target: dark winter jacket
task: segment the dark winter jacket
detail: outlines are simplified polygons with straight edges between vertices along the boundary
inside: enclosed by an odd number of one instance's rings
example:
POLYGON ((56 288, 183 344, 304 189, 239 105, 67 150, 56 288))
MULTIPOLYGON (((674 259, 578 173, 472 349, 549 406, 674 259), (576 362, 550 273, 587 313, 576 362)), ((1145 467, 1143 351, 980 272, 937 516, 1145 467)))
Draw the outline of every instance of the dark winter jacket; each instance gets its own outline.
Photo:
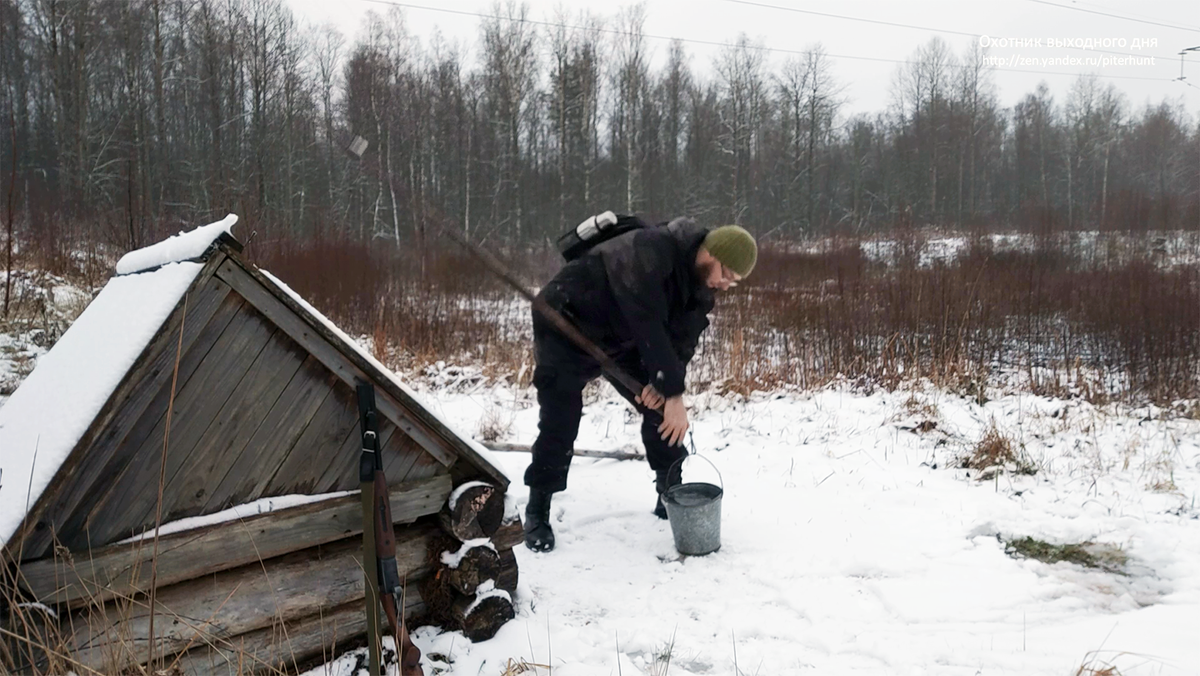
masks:
POLYGON ((604 351, 619 360, 636 350, 651 382, 660 393, 669 398, 684 392, 685 369, 695 350, 700 336, 710 323, 707 316, 714 306, 714 297, 695 270, 695 257, 708 231, 690 219, 680 218, 669 223, 635 230, 600 244, 580 258, 567 264, 540 292, 550 305, 560 310, 604 351))

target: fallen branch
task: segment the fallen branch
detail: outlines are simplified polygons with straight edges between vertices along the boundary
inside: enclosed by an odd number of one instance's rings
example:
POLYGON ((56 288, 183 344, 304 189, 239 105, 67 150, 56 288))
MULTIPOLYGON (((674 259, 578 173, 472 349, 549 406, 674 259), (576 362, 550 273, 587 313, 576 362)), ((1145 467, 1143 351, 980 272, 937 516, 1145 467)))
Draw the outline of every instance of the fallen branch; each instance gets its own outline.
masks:
MULTIPOLYGON (((574 456, 580 457, 599 458, 621 460, 644 460, 645 456, 638 452, 611 450, 613 451, 581 449, 576 448, 573 452, 574 456)), ((532 453, 531 446, 523 444, 492 442, 479 442, 487 449, 499 452, 511 452, 532 453)))

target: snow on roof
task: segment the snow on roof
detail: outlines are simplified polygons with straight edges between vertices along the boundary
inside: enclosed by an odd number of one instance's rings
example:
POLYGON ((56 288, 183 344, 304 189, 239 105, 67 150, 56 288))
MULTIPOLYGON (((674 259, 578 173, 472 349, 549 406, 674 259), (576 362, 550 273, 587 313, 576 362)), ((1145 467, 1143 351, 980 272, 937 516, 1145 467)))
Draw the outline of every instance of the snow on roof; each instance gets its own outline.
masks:
POLYGON ((201 256, 221 234, 228 234, 238 218, 235 214, 229 214, 222 220, 200 227, 188 232, 183 232, 150 246, 127 253, 121 258, 116 267, 117 275, 124 275, 159 267, 169 263, 195 259, 201 256))
POLYGON ((261 273, 277 285, 285 292, 301 307, 310 313, 321 322, 336 336, 348 345, 372 365, 389 378, 398 388, 419 405, 445 428, 454 434, 483 458, 489 457, 487 449, 476 441, 468 434, 464 434, 427 404, 422 397, 409 387, 392 371, 375 358, 357 342, 284 283, 266 270, 259 269, 261 273))
POLYGON ((112 278, 51 350, 39 360, 35 369, 0 410, 0 546, 8 541, 113 392, 153 336, 158 331, 203 266, 199 262, 168 263, 153 271, 112 278))
POLYGON ((118 263, 114 277, 48 353, 40 358, 35 369, 0 409, 0 547, 8 541, 132 365, 179 302, 202 268, 202 263, 186 262, 199 257, 223 234, 229 233, 238 216, 231 214, 220 221, 172 237, 157 244, 128 253, 118 263))

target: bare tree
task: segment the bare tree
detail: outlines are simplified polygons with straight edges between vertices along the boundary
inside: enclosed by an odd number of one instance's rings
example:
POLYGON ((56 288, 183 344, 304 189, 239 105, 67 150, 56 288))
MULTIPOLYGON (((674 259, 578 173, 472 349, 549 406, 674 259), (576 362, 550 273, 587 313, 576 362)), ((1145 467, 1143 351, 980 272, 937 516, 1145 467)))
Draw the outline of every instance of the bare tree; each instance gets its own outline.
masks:
POLYGON ((803 183, 804 189, 804 226, 814 228, 817 193, 818 153, 831 138, 835 116, 842 102, 840 88, 833 77, 831 64, 821 45, 817 44, 798 57, 792 58, 784 63, 781 74, 776 79, 780 97, 780 110, 785 119, 783 128, 791 177, 788 195, 796 194, 803 183))
POLYGON ((315 48, 310 52, 317 81, 317 88, 321 109, 322 130, 325 149, 325 170, 326 174, 325 189, 326 209, 334 210, 338 199, 335 192, 337 171, 336 148, 340 145, 334 133, 336 112, 334 98, 335 92, 342 84, 338 75, 342 67, 345 38, 332 24, 326 24, 318 29, 314 38, 315 48))
POLYGON ((995 87, 992 77, 993 68, 987 64, 985 50, 976 42, 971 42, 958 73, 957 90, 956 94, 965 121, 958 157, 957 221, 960 225, 964 220, 964 204, 968 215, 972 220, 976 216, 977 194, 977 162, 981 153, 981 143, 988 129, 994 129, 997 119, 995 93, 995 87), (964 189, 969 193, 964 200, 964 189))
POLYGON ((1066 103, 1066 123, 1068 127, 1067 190, 1068 226, 1075 225, 1074 209, 1077 199, 1084 205, 1099 203, 1098 226, 1106 224, 1109 165, 1112 147, 1119 137, 1125 106, 1123 96, 1111 85, 1102 88, 1095 74, 1078 77, 1073 84, 1066 103))
POLYGON ((521 165, 521 130, 527 107, 532 104, 537 61, 534 32, 528 20, 529 6, 509 0, 505 5, 493 5, 492 17, 483 21, 483 83, 488 112, 497 133, 499 157, 492 180, 493 192, 491 221, 496 228, 511 222, 513 226, 512 235, 519 239, 522 235, 522 203, 520 191, 521 165))
POLYGON ((943 148, 946 143, 944 135, 947 123, 948 97, 951 91, 951 72, 957 67, 947 45, 941 38, 935 37, 927 44, 918 48, 907 64, 899 69, 893 88, 893 94, 902 128, 912 134, 916 152, 913 157, 919 165, 924 165, 924 172, 913 172, 909 176, 915 187, 922 184, 927 192, 927 206, 929 218, 937 221, 939 209, 939 167, 943 148), (923 180, 916 179, 923 174, 923 180))
POLYGON ((623 203, 628 211, 636 211, 641 200, 639 192, 642 178, 639 171, 641 143, 639 138, 640 114, 648 83, 648 54, 643 33, 646 16, 646 4, 641 2, 625 8, 618 15, 616 47, 614 57, 612 83, 613 104, 610 123, 612 132, 612 151, 615 159, 619 158, 623 182, 623 203))
POLYGON ((671 43, 661 66, 652 61, 644 4, 604 16, 560 10, 546 31, 543 51, 527 8, 513 0, 494 6, 474 53, 433 38, 409 35, 400 10, 370 17, 352 44, 330 28, 311 30, 300 24, 281 0, 0 0, 0 117, 0 167, 14 240, 30 237, 33 250, 66 262, 72 246, 102 241, 125 249, 210 216, 236 210, 249 228, 284 238, 331 232, 424 249, 433 223, 460 223, 473 237, 535 242, 589 211, 620 207, 658 216, 685 213, 713 222, 735 220, 765 234, 780 228, 885 227, 901 214, 931 221, 1027 226, 1066 223, 1071 227, 1194 227, 1200 220, 1200 167, 1194 161, 1200 130, 1172 100, 1131 113, 1117 89, 1085 77, 1057 94, 1042 84, 1008 111, 999 106, 983 52, 971 44, 958 62, 940 39, 924 44, 896 74, 891 108, 839 123, 841 97, 829 58, 818 46, 772 69, 761 47, 743 36, 720 53, 711 77, 694 72, 682 43, 671 43), (357 135, 369 142, 361 161, 341 151, 357 135))
POLYGON ((740 221, 748 209, 749 177, 760 124, 766 102, 762 51, 743 34, 735 44, 725 49, 717 59, 716 69, 723 93, 721 112, 723 132, 720 137, 720 151, 726 161, 728 198, 727 217, 736 222, 740 221))
POLYGON ((688 65, 687 56, 682 43, 675 39, 670 45, 667 64, 658 88, 660 105, 663 117, 663 148, 665 180, 665 203, 661 208, 672 209, 681 209, 683 205, 682 185, 683 174, 683 151, 688 141, 685 131, 688 127, 688 121, 685 117, 688 94, 693 86, 693 77, 688 65))

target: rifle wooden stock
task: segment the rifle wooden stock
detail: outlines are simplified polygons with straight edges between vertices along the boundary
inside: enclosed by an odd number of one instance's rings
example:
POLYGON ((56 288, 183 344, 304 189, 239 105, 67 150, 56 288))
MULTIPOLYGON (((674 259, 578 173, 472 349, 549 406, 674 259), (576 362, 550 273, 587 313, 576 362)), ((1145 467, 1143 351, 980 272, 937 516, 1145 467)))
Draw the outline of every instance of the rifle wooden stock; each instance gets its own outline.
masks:
POLYGON ((425 676, 419 662, 421 653, 411 640, 404 623, 402 613, 398 611, 397 595, 404 592, 396 561, 396 544, 390 502, 390 496, 383 468, 377 431, 374 390, 369 384, 359 383, 356 388, 358 398, 363 445, 359 463, 359 471, 362 491, 364 530, 364 570, 366 574, 369 656, 369 666, 372 676, 380 673, 378 607, 374 605, 375 598, 382 605, 388 621, 388 628, 394 637, 401 676, 425 676))
POLYGON ((373 526, 375 534, 375 551, 377 562, 379 595, 398 654, 401 676, 424 676, 419 664, 421 652, 413 643, 398 611, 397 594, 403 591, 402 583, 398 576, 396 561, 396 548, 388 490, 383 469, 376 469, 373 479, 374 493, 373 526))

